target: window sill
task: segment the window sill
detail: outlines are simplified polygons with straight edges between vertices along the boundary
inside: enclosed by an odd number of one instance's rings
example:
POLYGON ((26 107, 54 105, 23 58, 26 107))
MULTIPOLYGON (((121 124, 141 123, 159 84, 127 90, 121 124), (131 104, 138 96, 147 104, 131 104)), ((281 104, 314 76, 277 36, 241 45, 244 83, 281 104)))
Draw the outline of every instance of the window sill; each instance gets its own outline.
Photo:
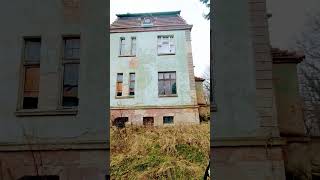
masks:
POLYGON ((49 110, 31 109, 20 109, 22 110, 17 110, 15 113, 16 116, 51 116, 68 115, 76 115, 78 111, 77 109, 63 109, 49 110))
POLYGON ((178 97, 178 95, 159 95, 159 97, 178 97))
POLYGON ((158 54, 158 56, 162 56, 171 55, 175 55, 175 53, 160 53, 162 54, 158 54))
POLYGON ((128 96, 115 96, 116 99, 125 99, 134 98, 134 96, 132 95, 128 96))
POLYGON ((136 57, 136 55, 120 55, 117 57, 136 57))

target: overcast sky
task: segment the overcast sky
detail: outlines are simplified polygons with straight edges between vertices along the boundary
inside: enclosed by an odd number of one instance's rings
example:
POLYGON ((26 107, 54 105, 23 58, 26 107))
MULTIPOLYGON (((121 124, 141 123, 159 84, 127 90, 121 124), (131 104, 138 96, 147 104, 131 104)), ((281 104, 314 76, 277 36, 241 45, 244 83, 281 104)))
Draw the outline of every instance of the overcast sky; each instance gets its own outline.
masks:
POLYGON ((210 24, 209 20, 204 19, 203 16, 204 13, 208 12, 207 8, 197 0, 141 0, 137 1, 133 0, 110 0, 110 24, 116 19, 116 14, 133 13, 148 12, 171 11, 181 10, 181 16, 186 20, 188 24, 192 24, 193 26, 191 33, 192 37, 193 59, 194 64, 195 68, 195 76, 201 76, 204 71, 209 68, 210 64, 210 24))
POLYGON ((268 12, 272 13, 272 17, 269 21, 269 26, 270 38, 272 46, 284 49, 294 48, 296 39, 299 34, 305 27, 306 20, 308 19, 306 15, 308 14, 313 14, 316 12, 320 12, 320 0, 267 0, 267 6, 268 12))

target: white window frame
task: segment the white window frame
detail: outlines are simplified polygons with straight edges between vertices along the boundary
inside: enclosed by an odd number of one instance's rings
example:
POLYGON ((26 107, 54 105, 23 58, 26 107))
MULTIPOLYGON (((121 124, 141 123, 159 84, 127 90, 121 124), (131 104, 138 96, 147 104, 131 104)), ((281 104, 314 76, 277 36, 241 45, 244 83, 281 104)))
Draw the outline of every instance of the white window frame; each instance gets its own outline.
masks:
POLYGON ((176 51, 175 40, 174 35, 158 35, 157 40, 157 49, 158 55, 175 55, 176 51), (162 50, 161 52, 160 48, 163 46, 164 40, 164 38, 168 38, 168 43, 167 47, 168 49, 166 50, 162 50))

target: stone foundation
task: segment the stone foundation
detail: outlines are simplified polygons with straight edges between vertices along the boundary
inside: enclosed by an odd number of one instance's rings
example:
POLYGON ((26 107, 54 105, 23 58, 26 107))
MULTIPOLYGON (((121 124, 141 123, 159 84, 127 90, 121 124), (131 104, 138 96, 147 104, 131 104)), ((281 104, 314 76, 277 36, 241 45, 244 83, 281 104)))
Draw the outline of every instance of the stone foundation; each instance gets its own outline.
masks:
POLYGON ((128 117, 128 121, 127 124, 138 125, 143 125, 143 117, 153 117, 154 121, 154 126, 159 126, 164 125, 163 122, 163 117, 166 116, 173 116, 174 118, 174 125, 183 124, 187 124, 191 123, 200 124, 198 107, 194 106, 195 107, 177 108, 155 108, 133 109, 115 109, 115 108, 111 110, 111 121, 114 121, 115 118, 122 117, 128 117))
POLYGON ((215 179, 222 179, 235 180, 239 179, 254 180, 285 180, 284 165, 282 151, 281 147, 270 147, 266 148, 261 146, 259 147, 249 146, 251 147, 211 147, 211 158, 213 158, 213 162, 211 168, 212 173, 215 179))
POLYGON ((105 179, 105 176, 109 173, 107 172, 108 152, 105 150, 71 150, 67 151, 41 151, 39 154, 39 151, 0 152, 0 180, 16 180, 25 176, 36 176, 38 171, 38 175, 55 175, 59 176, 59 180, 69 180, 84 179, 88 180, 99 179, 105 179))

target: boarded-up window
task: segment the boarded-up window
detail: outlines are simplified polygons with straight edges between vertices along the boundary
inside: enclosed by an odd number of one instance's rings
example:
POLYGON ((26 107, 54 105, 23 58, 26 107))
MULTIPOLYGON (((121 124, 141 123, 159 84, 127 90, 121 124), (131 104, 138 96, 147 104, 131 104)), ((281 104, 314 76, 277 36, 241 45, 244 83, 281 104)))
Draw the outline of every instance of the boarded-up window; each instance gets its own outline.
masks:
POLYGON ((116 90, 116 95, 118 96, 122 96, 122 92, 123 80, 123 73, 118 73, 117 75, 116 90))
POLYGON ((129 76, 130 80, 129 81, 129 95, 135 95, 135 73, 130 73, 129 76))
POLYGON ((39 38, 25 38, 24 45, 24 55, 23 57, 24 71, 23 102, 22 108, 25 109, 34 109, 38 108, 39 83, 40 77, 40 63, 41 39, 39 38))
POLYGON ((175 95, 177 94, 176 87, 176 72, 159 72, 158 75, 158 87, 159 95, 164 95, 162 96, 169 95, 175 95))
POLYGON ((175 117, 171 116, 164 116, 163 119, 163 124, 172 124, 174 123, 173 119, 174 120, 173 118, 175 117))
POLYGON ((62 106, 65 107, 73 107, 78 106, 79 102, 78 93, 79 69, 80 57, 80 38, 78 37, 67 37, 69 38, 64 38, 64 50, 63 67, 64 71, 63 72, 63 85, 62 102, 62 106))
POLYGON ((172 35, 168 35, 166 36, 158 36, 158 53, 159 55, 164 54, 175 54, 175 47, 174 36, 172 35))

